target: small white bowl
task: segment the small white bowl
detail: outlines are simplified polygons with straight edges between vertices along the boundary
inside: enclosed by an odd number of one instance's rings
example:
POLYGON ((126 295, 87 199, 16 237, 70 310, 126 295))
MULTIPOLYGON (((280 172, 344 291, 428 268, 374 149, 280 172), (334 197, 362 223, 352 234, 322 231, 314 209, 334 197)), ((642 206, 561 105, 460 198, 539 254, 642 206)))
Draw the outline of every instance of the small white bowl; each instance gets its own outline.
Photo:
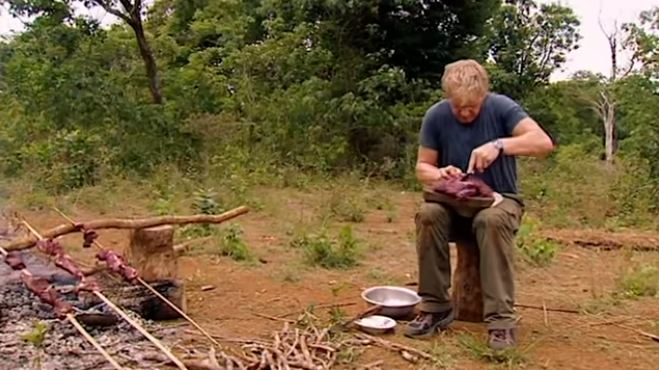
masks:
POLYGON ((396 321, 386 316, 376 315, 371 315, 355 321, 355 324, 359 326, 361 330, 373 334, 381 334, 386 332, 392 329, 397 325, 396 321))

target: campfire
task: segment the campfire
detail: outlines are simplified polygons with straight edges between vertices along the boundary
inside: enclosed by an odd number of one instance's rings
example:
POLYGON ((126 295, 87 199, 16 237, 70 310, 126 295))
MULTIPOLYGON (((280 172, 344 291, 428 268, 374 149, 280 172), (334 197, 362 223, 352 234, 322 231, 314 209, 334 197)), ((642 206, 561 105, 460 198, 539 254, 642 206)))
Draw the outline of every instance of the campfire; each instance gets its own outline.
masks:
MULTIPOLYGON (((26 221, 21 221, 31 235, 19 239, 20 229, 16 223, 10 233, 9 220, 5 218, 2 239, 9 240, 0 250, 4 263, 0 265, 0 321, 3 329, 0 335, 0 345, 3 363, 13 369, 32 368, 73 369, 96 368, 108 364, 117 370, 126 368, 118 362, 135 362, 135 349, 149 345, 160 351, 168 361, 181 369, 187 369, 185 363, 151 333, 157 331, 161 337, 168 331, 143 320, 173 315, 165 313, 172 311, 187 320, 219 347, 217 342, 178 306, 184 306, 183 295, 176 281, 157 279, 148 283, 136 268, 128 264, 121 254, 105 248, 95 240, 98 236, 96 229, 107 228, 132 228, 132 240, 144 245, 144 237, 157 229, 157 234, 162 234, 158 226, 199 222, 222 222, 245 213, 247 209, 242 207, 221 215, 208 215, 164 217, 139 220, 109 219, 79 224, 68 218, 69 224, 46 231, 45 238, 26 221), (105 269, 97 277, 85 272, 64 249, 56 238, 72 232, 83 232, 83 248, 97 247, 96 260, 105 264, 105 269), (178 305, 168 299, 178 295, 178 305)), ((173 251, 173 244, 164 245, 173 251)), ((160 239, 157 247, 163 246, 160 239)), ((139 256, 147 252, 138 251, 139 256)))

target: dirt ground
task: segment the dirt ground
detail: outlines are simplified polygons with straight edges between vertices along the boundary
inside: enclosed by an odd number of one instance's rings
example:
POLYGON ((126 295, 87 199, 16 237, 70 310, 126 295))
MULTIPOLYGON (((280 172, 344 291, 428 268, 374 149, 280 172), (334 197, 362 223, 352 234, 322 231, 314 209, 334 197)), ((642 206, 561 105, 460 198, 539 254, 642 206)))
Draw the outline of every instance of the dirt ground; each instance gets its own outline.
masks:
MULTIPOLYGON (((359 293, 369 286, 385 284, 413 284, 417 277, 413 217, 420 200, 419 194, 391 192, 388 196, 396 211, 393 218, 390 210, 368 209, 364 221, 350 224, 366 247, 359 266, 346 270, 330 270, 304 265, 299 252, 288 246, 293 234, 303 225, 313 228, 315 216, 323 210, 314 197, 302 192, 263 189, 256 198, 262 206, 233 221, 242 227, 247 245, 265 263, 249 264, 203 253, 194 253, 180 257, 180 275, 186 279, 188 313, 205 327, 222 337, 268 337, 272 331, 280 329, 283 323, 259 315, 293 318, 311 304, 350 303, 342 308, 346 315, 353 315, 366 307, 359 293), (214 285, 214 290, 202 291, 201 286, 214 285)), ((627 265, 641 261, 659 266, 659 242, 655 251, 635 251, 624 246, 624 237, 621 247, 603 250, 579 244, 564 243, 550 266, 541 268, 519 262, 517 272, 517 303, 524 305, 575 310, 580 313, 565 313, 520 307, 519 346, 518 353, 525 361, 510 368, 549 369, 656 369, 659 362, 659 344, 634 330, 659 334, 659 298, 612 299, 611 295, 616 289, 616 280, 627 265)), ((338 367, 349 369, 377 360, 384 360, 383 369, 419 369, 423 368, 486 369, 504 365, 491 363, 460 341, 467 333, 484 344, 486 327, 480 324, 455 322, 450 331, 429 340, 409 340, 402 335, 404 323, 400 322, 396 333, 387 339, 429 351, 440 359, 437 363, 409 364, 398 354, 374 348, 367 349, 355 362, 338 367)), ((24 216, 42 230, 64 222, 55 212, 44 209, 22 211, 24 216)), ((100 242, 119 251, 126 242, 126 233, 121 231, 101 231, 100 242)), ((78 220, 106 217, 93 207, 77 205, 67 209, 70 216, 78 220)), ((148 211, 135 206, 128 213, 116 204, 111 215, 149 215, 148 211)), ((553 230, 566 241, 570 235, 585 235, 579 230, 553 230)), ((91 254, 78 248, 73 255, 91 262, 91 254)), ((64 240, 71 246, 80 244, 77 236, 64 240)), ((611 234, 599 232, 600 237, 616 238, 611 234)), ((332 227, 341 226, 341 222, 333 222, 332 227)), ((649 235, 650 244, 657 235, 649 235)))

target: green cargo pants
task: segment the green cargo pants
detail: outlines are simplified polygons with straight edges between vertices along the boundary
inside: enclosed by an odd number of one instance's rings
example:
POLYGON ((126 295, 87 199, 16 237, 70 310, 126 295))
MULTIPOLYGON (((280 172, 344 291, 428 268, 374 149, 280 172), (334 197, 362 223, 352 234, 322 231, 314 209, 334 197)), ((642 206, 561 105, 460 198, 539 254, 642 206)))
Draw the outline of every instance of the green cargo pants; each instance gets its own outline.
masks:
POLYGON ((416 215, 416 244, 418 260, 419 278, 418 294, 422 299, 419 310, 433 313, 446 311, 452 306, 448 290, 451 284, 451 268, 448 241, 460 233, 471 232, 477 243, 480 253, 480 272, 484 306, 484 321, 492 328, 511 328, 515 323, 514 298, 515 289, 514 280, 514 267, 513 254, 515 246, 515 236, 518 230, 524 210, 523 202, 514 197, 507 197, 497 206, 482 210, 471 219, 461 217, 448 207, 441 204, 428 202, 423 203, 416 215))

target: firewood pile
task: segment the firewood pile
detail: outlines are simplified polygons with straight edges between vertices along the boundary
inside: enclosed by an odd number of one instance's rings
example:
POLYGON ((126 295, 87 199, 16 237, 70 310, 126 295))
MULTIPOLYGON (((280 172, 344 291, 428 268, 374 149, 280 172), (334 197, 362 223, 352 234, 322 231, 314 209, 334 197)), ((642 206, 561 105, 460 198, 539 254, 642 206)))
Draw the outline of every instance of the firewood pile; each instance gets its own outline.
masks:
MULTIPOLYGON (((320 325, 318 317, 306 311, 293 323, 285 322, 280 330, 272 332, 269 338, 240 339, 232 338, 217 338, 223 342, 230 342, 237 344, 238 350, 232 349, 230 354, 224 351, 219 352, 211 351, 186 362, 199 369, 212 370, 237 369, 248 370, 278 370, 282 369, 329 370, 343 365, 343 357, 352 350, 369 347, 377 347, 399 354, 401 358, 413 364, 420 364, 421 360, 431 361, 435 358, 429 353, 382 338, 359 332, 351 332, 348 325, 320 325)), ((148 354, 142 353, 142 359, 159 360, 166 362, 162 355, 156 353, 148 354)), ((383 365, 381 360, 375 363, 364 365, 362 369, 378 369, 383 365)))

